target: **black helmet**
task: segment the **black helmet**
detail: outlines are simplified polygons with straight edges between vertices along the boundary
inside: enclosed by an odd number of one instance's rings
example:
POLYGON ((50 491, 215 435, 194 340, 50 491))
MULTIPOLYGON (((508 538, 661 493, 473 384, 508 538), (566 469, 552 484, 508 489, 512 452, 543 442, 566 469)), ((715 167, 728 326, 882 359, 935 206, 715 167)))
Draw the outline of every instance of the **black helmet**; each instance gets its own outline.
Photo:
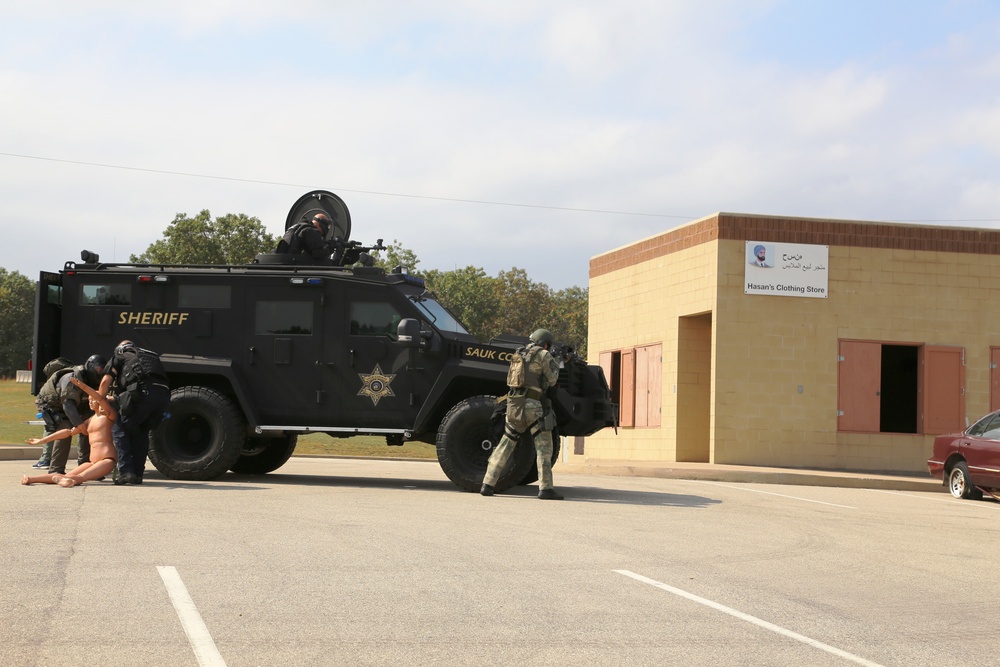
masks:
POLYGON ((101 356, 97 354, 93 354, 87 359, 84 366, 87 371, 93 373, 98 376, 103 375, 106 364, 106 360, 101 356))
POLYGON ((82 366, 78 367, 79 371, 75 375, 83 382, 93 388, 97 388, 101 380, 106 364, 105 360, 102 356, 94 354, 90 356, 82 366))
POLYGON ((553 344, 555 340, 552 333, 545 329, 537 329, 530 335, 530 339, 534 344, 543 345, 546 343, 553 344))

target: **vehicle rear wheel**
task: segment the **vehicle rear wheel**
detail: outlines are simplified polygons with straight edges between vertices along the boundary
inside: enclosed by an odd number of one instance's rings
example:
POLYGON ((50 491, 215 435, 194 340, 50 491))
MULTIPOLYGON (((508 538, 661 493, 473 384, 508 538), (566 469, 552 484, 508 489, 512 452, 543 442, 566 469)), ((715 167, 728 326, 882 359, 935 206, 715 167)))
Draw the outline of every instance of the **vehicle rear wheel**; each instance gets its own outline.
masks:
POLYGON ((973 484, 970 479, 967 465, 965 461, 958 461, 952 468, 949 474, 948 481, 948 487, 952 496, 962 499, 969 499, 977 496, 981 497, 981 493, 973 484))
MULTIPOLYGON (((521 480, 520 485, 529 485, 538 481, 539 475, 537 465, 537 455, 533 460, 532 465, 527 475, 521 480)), ((553 432, 553 451, 550 463, 554 466, 558 459, 561 447, 560 438, 556 432, 553 432)), ((533 449, 533 442, 531 446, 533 449)))
MULTIPOLYGON (((437 434, 436 443, 438 459, 442 469, 452 482, 466 491, 479 491, 488 466, 489 459, 497 443, 490 420, 497 399, 491 396, 474 396, 460 402, 451 409, 442 421, 437 434)), ((499 492, 515 486, 527 473, 534 459, 533 446, 522 441, 518 444, 494 487, 499 492)))
POLYGON ((170 417, 151 432, 149 457, 156 469, 169 478, 183 480, 207 480, 219 477, 232 467, 240 456, 245 439, 245 424, 240 411, 229 398, 213 389, 188 386, 171 391, 170 417))
POLYGON ((274 471, 286 463, 293 453, 297 443, 297 434, 287 434, 282 436, 262 438, 248 438, 239 458, 231 468, 233 472, 244 474, 264 474, 274 471))

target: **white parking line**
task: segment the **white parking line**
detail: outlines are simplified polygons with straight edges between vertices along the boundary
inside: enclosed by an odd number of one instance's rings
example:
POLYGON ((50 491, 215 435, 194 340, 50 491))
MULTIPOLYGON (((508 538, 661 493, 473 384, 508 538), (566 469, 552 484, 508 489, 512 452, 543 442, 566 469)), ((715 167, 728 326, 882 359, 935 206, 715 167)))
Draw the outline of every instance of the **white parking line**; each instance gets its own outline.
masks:
POLYGON ((162 579, 200 666, 205 667, 227 667, 194 603, 175 568, 171 566, 156 566, 162 579))
POLYGON ((836 656, 870 667, 883 667, 878 663, 873 662, 837 648, 823 643, 723 605, 637 574, 627 570, 613 570, 615 572, 714 609, 816 648, 836 656))
POLYGON ((677 480, 693 483, 713 485, 737 490, 774 496, 814 503, 852 510, 857 509, 856 507, 848 506, 805 498, 783 494, 758 490, 744 487, 703 480, 677 480))
POLYGON ((1000 503, 994 502, 990 500, 976 501, 968 499, 959 499, 955 498, 949 494, 936 493, 922 496, 898 491, 879 489, 868 489, 869 491, 906 497, 939 502, 945 502, 951 504, 960 504, 967 507, 981 507, 993 510, 1000 509, 1000 503))

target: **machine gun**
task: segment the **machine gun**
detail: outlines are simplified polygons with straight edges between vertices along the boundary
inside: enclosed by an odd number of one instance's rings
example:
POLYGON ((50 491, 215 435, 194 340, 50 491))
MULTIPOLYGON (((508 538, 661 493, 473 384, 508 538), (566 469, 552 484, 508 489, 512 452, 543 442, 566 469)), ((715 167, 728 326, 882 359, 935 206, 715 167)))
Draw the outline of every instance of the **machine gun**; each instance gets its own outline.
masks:
POLYGON ((347 240, 346 242, 338 238, 333 240, 336 249, 331 258, 334 265, 339 266, 348 266, 358 263, 367 267, 374 266, 375 261, 369 252, 374 251, 387 250, 383 244, 383 239, 378 239, 374 245, 366 246, 359 241, 347 240))
POLYGON ((549 351, 558 362, 564 366, 568 365, 575 361, 585 362, 576 351, 574 347, 568 344, 555 343, 549 351))

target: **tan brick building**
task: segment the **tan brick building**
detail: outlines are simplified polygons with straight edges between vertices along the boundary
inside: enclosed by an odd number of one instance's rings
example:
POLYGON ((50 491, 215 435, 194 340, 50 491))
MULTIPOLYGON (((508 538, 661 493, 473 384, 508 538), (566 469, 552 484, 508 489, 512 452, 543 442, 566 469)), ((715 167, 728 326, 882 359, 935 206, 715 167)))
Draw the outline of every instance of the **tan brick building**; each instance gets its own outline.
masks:
POLYGON ((622 407, 621 428, 564 444, 569 463, 703 461, 717 463, 878 471, 925 472, 934 434, 959 430, 1000 403, 1000 231, 994 230, 718 213, 592 258, 590 265, 589 355, 600 362, 622 407))

